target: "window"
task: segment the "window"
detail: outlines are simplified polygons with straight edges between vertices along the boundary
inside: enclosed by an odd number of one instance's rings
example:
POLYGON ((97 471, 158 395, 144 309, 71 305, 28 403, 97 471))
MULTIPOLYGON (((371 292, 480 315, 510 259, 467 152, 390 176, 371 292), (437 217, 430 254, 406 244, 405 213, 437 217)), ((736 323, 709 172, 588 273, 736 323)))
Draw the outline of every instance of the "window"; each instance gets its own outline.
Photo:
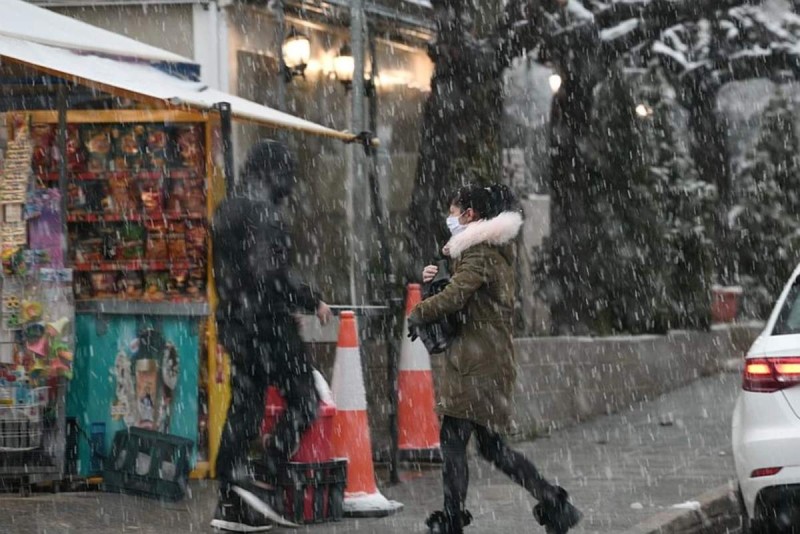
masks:
POLYGON ((800 280, 795 280, 785 300, 771 335, 785 335, 800 334, 800 280))

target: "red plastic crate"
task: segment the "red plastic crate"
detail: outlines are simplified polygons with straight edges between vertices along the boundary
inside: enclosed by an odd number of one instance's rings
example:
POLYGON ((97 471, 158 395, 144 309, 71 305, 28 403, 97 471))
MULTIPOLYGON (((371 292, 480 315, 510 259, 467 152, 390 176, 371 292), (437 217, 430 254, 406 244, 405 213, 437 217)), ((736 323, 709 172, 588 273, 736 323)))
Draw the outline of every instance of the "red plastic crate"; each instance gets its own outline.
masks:
POLYGON ((271 477, 267 475, 263 465, 257 462, 255 466, 256 479, 261 480, 277 487, 283 497, 278 504, 283 506, 278 512, 284 517, 298 524, 321 523, 341 520, 343 516, 343 506, 347 472, 347 459, 337 459, 326 462, 299 463, 293 462, 280 466, 277 477, 271 477))
MULTIPOLYGON (((317 419, 307 431, 303 434, 297 451, 291 458, 291 462, 310 463, 326 462, 332 459, 332 451, 331 442, 333 427, 333 418, 336 412, 335 406, 320 401, 317 419)), ((265 406, 265 413, 261 429, 262 435, 268 434, 274 426, 278 417, 285 409, 286 403, 276 388, 270 387, 267 392, 265 406)))

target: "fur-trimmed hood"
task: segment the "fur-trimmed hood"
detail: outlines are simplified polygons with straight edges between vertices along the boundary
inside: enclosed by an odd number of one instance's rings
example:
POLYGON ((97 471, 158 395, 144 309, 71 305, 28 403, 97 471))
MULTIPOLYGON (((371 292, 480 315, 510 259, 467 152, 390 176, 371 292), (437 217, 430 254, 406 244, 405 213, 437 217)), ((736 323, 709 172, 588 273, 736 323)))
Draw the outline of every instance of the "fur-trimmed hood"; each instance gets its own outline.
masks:
POLYGON ((484 243, 496 246, 508 244, 517 236, 523 223, 521 213, 514 211, 506 211, 491 219, 479 220, 468 224, 462 232, 452 237, 444 247, 444 253, 454 259, 460 257, 463 252, 476 245, 484 243))

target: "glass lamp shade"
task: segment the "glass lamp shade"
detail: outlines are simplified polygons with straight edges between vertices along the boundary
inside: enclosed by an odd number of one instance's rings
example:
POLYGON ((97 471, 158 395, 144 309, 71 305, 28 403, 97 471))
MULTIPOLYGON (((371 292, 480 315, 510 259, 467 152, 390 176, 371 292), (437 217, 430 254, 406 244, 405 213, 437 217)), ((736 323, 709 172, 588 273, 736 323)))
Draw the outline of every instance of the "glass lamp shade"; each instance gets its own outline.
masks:
POLYGON ((291 69, 295 69, 307 65, 310 59, 311 51, 310 42, 307 37, 296 32, 292 31, 289 36, 284 42, 282 49, 283 59, 286 66, 291 69))
POLYGON ((342 47, 338 56, 334 58, 334 71, 337 79, 341 82, 347 84, 352 83, 354 72, 354 60, 351 49, 348 45, 342 47))

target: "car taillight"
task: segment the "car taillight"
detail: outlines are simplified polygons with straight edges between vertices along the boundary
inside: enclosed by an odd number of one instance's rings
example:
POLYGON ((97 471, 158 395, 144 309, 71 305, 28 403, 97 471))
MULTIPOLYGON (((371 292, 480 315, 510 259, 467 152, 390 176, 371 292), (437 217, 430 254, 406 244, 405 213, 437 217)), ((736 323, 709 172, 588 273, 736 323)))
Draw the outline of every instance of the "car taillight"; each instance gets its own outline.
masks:
POLYGON ((746 360, 743 378, 743 390, 753 392, 774 392, 800 384, 800 357, 781 357, 779 358, 758 358, 746 360))
POLYGON ((768 468, 763 468, 757 469, 751 472, 750 478, 756 478, 769 476, 773 476, 781 471, 783 467, 770 467, 768 468))

